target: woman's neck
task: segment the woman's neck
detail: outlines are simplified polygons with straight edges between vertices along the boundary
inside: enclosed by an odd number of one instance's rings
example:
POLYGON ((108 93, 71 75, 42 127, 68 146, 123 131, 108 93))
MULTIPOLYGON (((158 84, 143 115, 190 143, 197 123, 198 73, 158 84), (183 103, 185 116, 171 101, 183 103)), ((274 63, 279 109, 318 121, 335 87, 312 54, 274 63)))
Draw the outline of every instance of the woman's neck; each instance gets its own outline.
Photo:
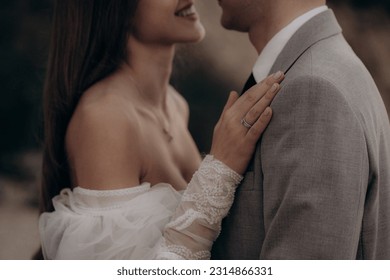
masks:
POLYGON ((136 84, 135 86, 141 91, 143 100, 151 105, 165 109, 170 77, 171 77, 173 59, 174 57, 175 49, 174 45, 158 45, 144 44, 131 37, 129 43, 127 60, 124 66, 124 70, 129 74, 136 84))

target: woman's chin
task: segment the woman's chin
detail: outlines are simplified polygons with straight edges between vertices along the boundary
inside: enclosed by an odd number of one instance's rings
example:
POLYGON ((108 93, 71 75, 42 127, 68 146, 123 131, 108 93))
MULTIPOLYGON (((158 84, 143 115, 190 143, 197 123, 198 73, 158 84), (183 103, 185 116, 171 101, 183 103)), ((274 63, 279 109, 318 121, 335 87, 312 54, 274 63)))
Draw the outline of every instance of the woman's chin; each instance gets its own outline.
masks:
POLYGON ((197 28, 196 32, 194 32, 193 36, 190 37, 188 43, 197 43, 203 40, 205 37, 206 32, 203 26, 204 25, 199 25, 197 28))
POLYGON ((205 37, 205 33, 201 34, 203 35, 196 37, 198 38, 194 38, 191 42, 188 43, 197 43, 203 41, 203 40, 205 37))
POLYGON ((191 34, 191 36, 186 35, 188 36, 183 37, 179 40, 175 40, 174 44, 189 44, 201 42, 204 38, 205 36, 205 32, 197 34, 191 34))

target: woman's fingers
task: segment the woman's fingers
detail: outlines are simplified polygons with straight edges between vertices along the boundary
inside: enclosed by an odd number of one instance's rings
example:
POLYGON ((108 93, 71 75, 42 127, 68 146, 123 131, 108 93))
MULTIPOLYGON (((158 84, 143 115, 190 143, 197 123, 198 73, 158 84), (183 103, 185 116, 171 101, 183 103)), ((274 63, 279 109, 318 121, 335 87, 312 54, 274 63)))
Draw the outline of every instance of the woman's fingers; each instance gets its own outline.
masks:
POLYGON ((284 76, 283 72, 279 71, 269 76, 264 80, 260 83, 254 86, 247 91, 237 100, 236 105, 237 110, 242 111, 249 111, 249 109, 253 106, 266 94, 275 83, 279 83, 283 80, 284 76))
POLYGON ((257 141, 268 125, 272 117, 272 109, 268 106, 264 111, 251 127, 249 128, 247 133, 247 137, 250 137, 253 141, 257 141))
POLYGON ((280 88, 280 84, 274 83, 260 100, 255 104, 253 106, 246 114, 244 117, 244 119, 246 123, 251 125, 255 123, 258 119, 260 116, 270 104, 280 88))

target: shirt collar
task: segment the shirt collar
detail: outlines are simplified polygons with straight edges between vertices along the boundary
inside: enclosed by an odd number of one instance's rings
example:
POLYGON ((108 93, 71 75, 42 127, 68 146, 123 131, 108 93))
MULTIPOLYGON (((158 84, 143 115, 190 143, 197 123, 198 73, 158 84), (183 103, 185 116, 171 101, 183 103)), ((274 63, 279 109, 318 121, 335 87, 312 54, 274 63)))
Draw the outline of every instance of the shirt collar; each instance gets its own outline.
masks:
POLYGON ((325 5, 318 7, 313 9, 298 17, 276 34, 267 44, 262 51, 257 59, 253 68, 253 74, 257 83, 267 77, 271 69, 277 58, 287 43, 297 30, 308 21, 315 16, 327 10, 329 8, 325 5))

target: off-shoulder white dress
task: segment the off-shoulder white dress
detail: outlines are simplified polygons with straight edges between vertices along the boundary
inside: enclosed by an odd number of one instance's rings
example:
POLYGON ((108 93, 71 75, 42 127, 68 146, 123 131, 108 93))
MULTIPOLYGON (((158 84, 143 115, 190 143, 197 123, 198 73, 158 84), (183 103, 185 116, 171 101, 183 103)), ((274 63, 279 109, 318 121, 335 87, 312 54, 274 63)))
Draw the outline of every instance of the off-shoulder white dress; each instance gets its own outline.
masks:
POLYGON ((209 155, 203 161, 184 192, 180 193, 175 190, 168 184, 162 183, 152 186, 147 183, 138 186, 125 189, 101 191, 91 190, 83 188, 65 189, 52 200, 56 211, 42 214, 39 221, 40 234, 44 258, 49 259, 133 259, 141 260, 152 259, 208 259, 213 242, 219 234, 222 220, 227 214, 233 201, 235 190, 242 177, 222 163, 209 155))

